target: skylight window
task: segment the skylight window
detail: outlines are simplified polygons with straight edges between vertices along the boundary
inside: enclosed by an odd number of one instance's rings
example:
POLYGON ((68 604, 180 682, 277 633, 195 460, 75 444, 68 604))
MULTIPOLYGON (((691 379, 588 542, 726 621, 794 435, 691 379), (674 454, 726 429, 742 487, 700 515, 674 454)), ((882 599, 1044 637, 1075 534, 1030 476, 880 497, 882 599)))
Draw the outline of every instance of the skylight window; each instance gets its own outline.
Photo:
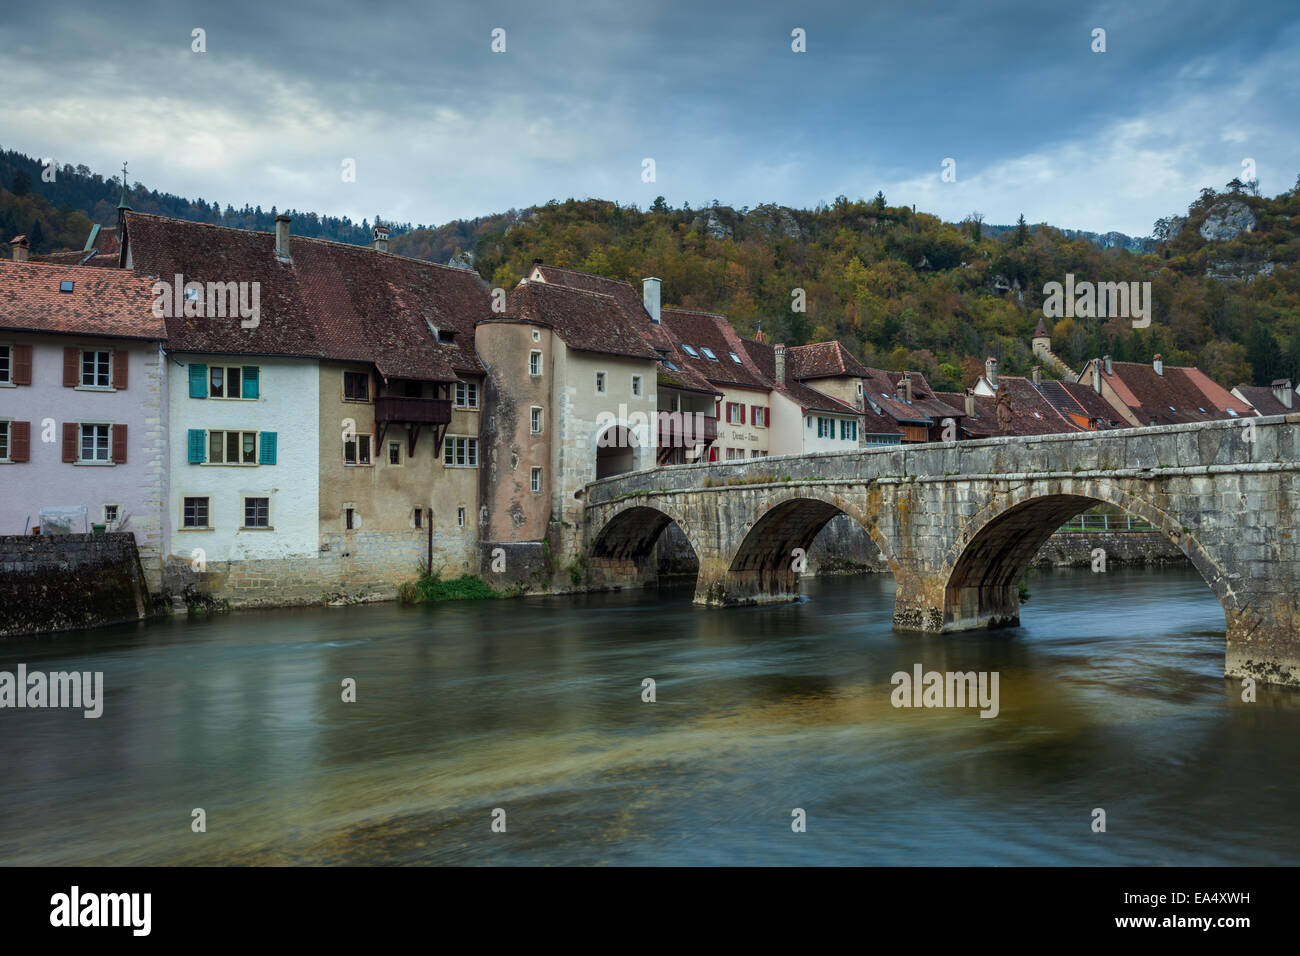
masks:
POLYGON ((693 347, 686 344, 682 344, 681 347, 684 352, 689 356, 698 359, 699 355, 693 347))
POLYGON ((1230 408, 1226 410, 1230 416, 1234 417, 1238 417, 1238 413, 1233 409, 1230 408))
POLYGON ((71 280, 62 280, 60 283, 60 292, 65 293, 71 293, 74 288, 74 282, 71 280))
POLYGON ((672 371, 678 371, 678 367, 672 362, 670 360, 664 359, 663 362, 666 368, 672 371))
POLYGON ((731 359, 737 364, 743 364, 741 358, 734 352, 729 352, 731 359))
POLYGON ((717 362, 718 360, 715 354, 712 350, 704 346, 701 350, 706 358, 710 361, 717 362))

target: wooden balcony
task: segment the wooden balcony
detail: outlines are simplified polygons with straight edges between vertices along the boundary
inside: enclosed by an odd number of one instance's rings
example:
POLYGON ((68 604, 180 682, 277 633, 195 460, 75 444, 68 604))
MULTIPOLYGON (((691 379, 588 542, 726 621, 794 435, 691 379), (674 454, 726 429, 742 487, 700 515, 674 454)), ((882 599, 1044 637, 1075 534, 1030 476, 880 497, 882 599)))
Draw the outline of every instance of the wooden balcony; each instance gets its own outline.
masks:
POLYGON ((672 450, 710 446, 718 437, 718 422, 716 417, 701 414, 661 412, 659 414, 658 451, 658 460, 662 463, 672 457, 672 450))
POLYGON ((393 396, 375 398, 375 420, 377 424, 429 425, 433 426, 449 424, 451 419, 451 401, 447 399, 439 399, 393 396))

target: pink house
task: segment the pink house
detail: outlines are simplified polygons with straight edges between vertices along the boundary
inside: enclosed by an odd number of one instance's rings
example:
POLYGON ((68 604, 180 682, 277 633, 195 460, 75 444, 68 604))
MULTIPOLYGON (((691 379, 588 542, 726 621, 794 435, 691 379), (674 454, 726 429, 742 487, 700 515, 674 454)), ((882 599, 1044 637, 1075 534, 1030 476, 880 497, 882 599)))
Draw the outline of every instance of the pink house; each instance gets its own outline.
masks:
POLYGON ((153 314, 151 280, 125 271, 18 261, 0 263, 0 534, 23 534, 39 524, 42 508, 85 508, 84 526, 103 524, 108 530, 133 532, 150 587, 161 584, 162 509, 166 491, 166 377, 163 373, 164 321, 153 314))

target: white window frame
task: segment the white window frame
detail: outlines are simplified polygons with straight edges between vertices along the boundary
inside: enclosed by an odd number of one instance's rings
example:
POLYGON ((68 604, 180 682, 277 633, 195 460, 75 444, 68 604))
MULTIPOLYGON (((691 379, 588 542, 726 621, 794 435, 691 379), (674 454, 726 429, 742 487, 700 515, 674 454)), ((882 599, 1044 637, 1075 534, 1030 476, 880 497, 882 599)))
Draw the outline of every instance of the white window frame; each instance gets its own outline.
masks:
POLYGON ((454 407, 458 409, 473 410, 479 410, 479 388, 478 383, 459 381, 455 385, 455 394, 454 407))
POLYGON ((457 515, 458 527, 465 527, 466 511, 463 506, 458 508, 457 515))
POLYGON ((445 435, 444 440, 444 447, 442 459, 445 468, 475 469, 479 467, 479 453, 478 440, 477 436, 455 435, 445 435), (464 455, 459 454, 457 442, 464 442, 464 455), (454 459, 464 457, 464 462, 459 462, 454 459), (447 461, 449 452, 453 460, 447 461))
POLYGON ((206 466, 227 467, 255 467, 260 464, 261 442, 261 432, 253 429, 205 429, 204 461, 202 465, 206 466), (242 459, 243 435, 251 433, 254 437, 253 460, 249 462, 242 461, 232 462, 225 461, 228 440, 225 436, 233 433, 241 436, 238 440, 242 459), (212 460, 212 436, 215 432, 223 435, 221 446, 223 460, 219 462, 212 460))
POLYGON ((606 394, 608 389, 608 373, 602 370, 595 371, 595 390, 597 394, 606 394))
MULTIPOLYGON (((81 347, 79 351, 78 376, 78 390, 113 391, 113 377, 115 350, 111 348, 89 347, 81 347), (107 366, 107 385, 85 384, 86 370, 86 355, 98 355, 102 353, 108 355, 107 366)), ((94 374, 98 376, 98 368, 94 374)))
POLYGON ((102 504, 102 521, 105 525, 116 524, 120 522, 121 518, 121 504, 109 503, 102 504), (107 512, 109 508, 115 509, 115 517, 110 519, 107 512))
POLYGON ((530 472, 530 489, 533 494, 541 494, 544 486, 543 481, 543 469, 538 466, 533 466, 530 472))
POLYGON ((642 377, 639 375, 631 375, 631 391, 633 396, 637 397, 641 397, 642 393, 642 377))
POLYGON ((530 434, 539 435, 543 433, 544 429, 544 415, 542 406, 530 406, 530 434))
POLYGON ((3 438, 2 453, 0 453, 0 462, 5 462, 7 463, 11 461, 12 443, 11 419, 0 419, 0 434, 3 438))
MULTIPOLYGON (((210 365, 207 370, 206 379, 207 398, 214 400, 254 401, 256 399, 247 399, 242 396, 244 379, 243 372, 244 366, 216 365, 210 365), (239 395, 231 396, 229 394, 217 395, 212 394, 212 372, 217 369, 222 369, 223 392, 229 392, 230 371, 238 372, 239 386, 239 395)), ((260 372, 259 374, 259 389, 260 387, 260 372)))
POLYGON ((77 443, 77 455, 76 464, 101 466, 114 464, 112 459, 113 426, 111 422, 95 421, 91 422, 78 422, 77 443), (85 437, 83 429, 88 428, 105 428, 107 436, 105 451, 106 455, 103 459, 83 457, 85 437))
POLYGON ((543 356, 541 350, 530 350, 529 357, 529 373, 530 377, 540 377, 543 373, 543 356))
POLYGON ((13 344, 8 342, 4 342, 0 344, 0 353, 4 353, 4 364, 3 369, 0 373, 0 387, 6 387, 13 386, 13 373, 14 355, 13 344))

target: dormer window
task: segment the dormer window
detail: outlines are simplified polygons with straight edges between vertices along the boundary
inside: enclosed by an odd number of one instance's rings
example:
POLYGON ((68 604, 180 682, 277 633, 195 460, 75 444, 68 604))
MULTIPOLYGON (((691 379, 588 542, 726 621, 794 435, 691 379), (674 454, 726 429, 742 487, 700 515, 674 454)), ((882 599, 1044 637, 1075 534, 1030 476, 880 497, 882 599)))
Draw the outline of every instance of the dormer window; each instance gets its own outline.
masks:
POLYGON ((689 356, 693 358, 698 358, 699 355, 694 348, 689 345, 683 344, 680 346, 684 352, 689 356))

